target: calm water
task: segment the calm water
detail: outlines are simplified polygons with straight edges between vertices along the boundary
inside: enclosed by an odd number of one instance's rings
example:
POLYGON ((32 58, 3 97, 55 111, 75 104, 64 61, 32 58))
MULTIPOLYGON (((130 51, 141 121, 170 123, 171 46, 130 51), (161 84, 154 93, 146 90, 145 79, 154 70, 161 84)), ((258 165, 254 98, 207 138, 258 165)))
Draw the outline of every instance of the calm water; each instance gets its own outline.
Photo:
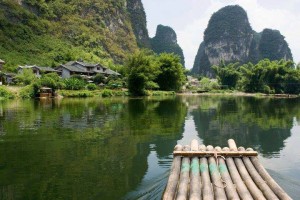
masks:
POLYGON ((234 138, 239 146, 253 147, 260 152, 260 160, 276 181, 295 199, 300 199, 300 99, 260 99, 247 97, 193 97, 177 97, 166 99, 66 99, 58 101, 16 101, 0 102, 0 199, 10 200, 15 199, 29 200, 40 199, 76 199, 80 200, 89 199, 160 199, 162 193, 167 180, 169 170, 172 160, 172 150, 177 143, 187 144, 194 138, 198 139, 200 143, 225 146, 229 138, 234 138))

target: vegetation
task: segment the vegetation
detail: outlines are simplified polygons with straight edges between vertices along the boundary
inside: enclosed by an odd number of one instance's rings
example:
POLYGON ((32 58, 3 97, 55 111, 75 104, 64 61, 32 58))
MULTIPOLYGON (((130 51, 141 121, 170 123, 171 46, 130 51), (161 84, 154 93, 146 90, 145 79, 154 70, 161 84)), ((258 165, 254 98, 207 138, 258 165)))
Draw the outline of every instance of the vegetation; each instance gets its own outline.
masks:
POLYGON ((6 99, 10 99, 14 98, 14 97, 13 93, 8 90, 3 86, 0 86, 0 100, 6 99))
POLYGON ((214 66, 213 69, 215 70, 217 77, 219 81, 222 86, 231 89, 235 89, 246 92, 253 93, 259 92, 269 94, 281 94, 285 93, 290 94, 300 94, 300 68, 296 67, 292 61, 279 60, 281 61, 272 61, 265 59, 254 65, 251 63, 240 65, 238 63, 220 66, 214 66))
POLYGON ((108 1, 102 0, 95 2, 91 0, 84 0, 80 1, 72 0, 67 1, 55 0, 50 1, 44 0, 23 0, 21 5, 15 0, 4 0, 0 2, 0 55, 6 62, 5 68, 10 71, 15 70, 16 65, 35 64, 43 66, 56 66, 61 63, 80 58, 89 61, 99 62, 110 67, 114 63, 119 63, 123 61, 128 53, 134 52, 137 48, 136 41, 125 5, 125 1, 108 1))
POLYGON ((174 54, 168 54, 164 53, 159 56, 158 60, 159 70, 160 72, 157 77, 155 81, 158 85, 161 90, 169 91, 179 91, 185 80, 184 71, 182 65, 180 64, 180 60, 179 56, 175 56, 174 54))
POLYGON ((159 55, 154 55, 147 51, 141 51, 129 57, 128 61, 126 65, 128 77, 128 88, 130 93, 135 96, 141 96, 146 95, 146 89, 156 89, 178 91, 185 81, 184 70, 180 62, 180 58, 173 54, 168 54, 164 53, 159 55))

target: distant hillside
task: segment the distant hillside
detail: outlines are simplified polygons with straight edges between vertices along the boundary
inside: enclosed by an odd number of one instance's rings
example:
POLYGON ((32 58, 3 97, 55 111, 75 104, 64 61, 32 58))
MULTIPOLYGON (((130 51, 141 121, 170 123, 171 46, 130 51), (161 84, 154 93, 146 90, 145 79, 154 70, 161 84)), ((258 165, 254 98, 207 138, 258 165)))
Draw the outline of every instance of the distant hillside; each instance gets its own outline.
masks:
POLYGON ((140 0, 135 1, 133 0, 70 0, 66 1, 58 0, 0 0, 0 51, 1 59, 6 61, 6 69, 14 67, 19 64, 35 64, 45 66, 54 66, 60 63, 80 58, 89 61, 99 62, 109 65, 113 63, 121 63, 128 54, 138 49, 138 45, 149 47, 149 41, 147 41, 148 34, 143 6, 140 0))
POLYGON ((155 37, 151 39, 151 45, 154 52, 159 53, 165 52, 169 53, 173 53, 179 55, 181 59, 181 63, 184 67, 185 65, 185 60, 183 52, 180 46, 178 45, 177 40, 177 36, 175 32, 171 27, 160 25, 158 25, 157 28, 155 37))
POLYGON ((213 77, 213 72, 211 68, 212 65, 219 65, 222 60, 226 63, 235 62, 245 63, 250 62, 257 63, 260 59, 267 58, 271 60, 276 60, 280 59, 293 60, 292 55, 287 43, 279 31, 275 30, 266 29, 261 33, 257 33, 253 31, 249 22, 246 11, 239 6, 226 6, 213 14, 204 33, 204 40, 200 45, 194 64, 192 71, 193 73, 213 77))
POLYGON ((129 12, 133 30, 136 37, 137 43, 139 47, 144 48, 151 48, 150 39, 148 33, 147 26, 146 22, 147 22, 146 18, 146 14, 144 10, 143 4, 142 4, 141 0, 127 0, 127 8, 128 12, 129 12))

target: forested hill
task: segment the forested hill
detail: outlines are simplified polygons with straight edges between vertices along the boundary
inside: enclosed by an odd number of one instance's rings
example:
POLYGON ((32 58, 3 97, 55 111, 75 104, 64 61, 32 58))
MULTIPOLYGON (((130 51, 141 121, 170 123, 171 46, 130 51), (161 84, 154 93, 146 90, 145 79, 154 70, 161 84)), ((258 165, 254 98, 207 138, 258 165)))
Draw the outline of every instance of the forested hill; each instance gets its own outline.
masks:
POLYGON ((151 39, 151 45, 154 52, 158 53, 162 53, 164 52, 169 53, 173 53, 179 56, 180 57, 182 66, 185 66, 185 60, 184 56, 183 51, 177 42, 177 36, 175 32, 171 27, 160 25, 158 25, 157 28, 155 37, 151 39))
POLYGON ((121 63, 128 54, 138 49, 138 45, 148 47, 149 43, 148 32, 146 28, 146 18, 143 6, 140 0, 65 0, 0 0, 0 58, 6 61, 6 69, 11 69, 20 64, 35 64, 45 66, 54 66, 60 63, 75 59, 81 58, 87 61, 91 61, 98 62, 109 65, 112 63, 121 63))
POLYGON ((211 67, 213 65, 218 65, 223 61, 227 63, 237 62, 244 63, 250 62, 255 63, 262 59, 267 58, 271 60, 281 60, 279 59, 293 60, 290 48, 282 35, 276 30, 266 29, 261 33, 255 32, 250 25, 246 11, 242 7, 235 5, 237 6, 227 6, 214 13, 209 21, 209 23, 204 33, 204 40, 200 45, 198 52, 196 56, 192 72, 196 74, 200 74, 206 76, 213 76, 213 71, 211 67))

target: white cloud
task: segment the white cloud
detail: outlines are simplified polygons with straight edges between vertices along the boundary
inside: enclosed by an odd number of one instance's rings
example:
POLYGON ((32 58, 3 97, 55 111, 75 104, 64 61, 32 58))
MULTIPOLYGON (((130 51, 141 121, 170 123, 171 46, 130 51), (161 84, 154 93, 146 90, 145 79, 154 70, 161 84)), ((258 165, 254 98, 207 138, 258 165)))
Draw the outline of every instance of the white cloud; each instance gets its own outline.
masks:
POLYGON ((212 14, 221 8, 227 5, 234 5, 238 4, 244 8, 248 14, 249 21, 252 27, 255 31, 260 32, 265 28, 278 29, 286 38, 292 51, 295 62, 300 62, 300 14, 296 8, 300 8, 300 1, 296 0, 287 0, 282 3, 272 0, 266 0, 262 1, 254 0, 201 0, 148 0, 143 0, 147 16, 149 32, 152 37, 155 33, 156 25, 161 24, 171 26, 176 31, 178 38, 178 42, 183 49, 185 55, 187 68, 191 68, 193 65, 194 59, 200 44, 203 40, 203 34, 205 29, 212 14))

